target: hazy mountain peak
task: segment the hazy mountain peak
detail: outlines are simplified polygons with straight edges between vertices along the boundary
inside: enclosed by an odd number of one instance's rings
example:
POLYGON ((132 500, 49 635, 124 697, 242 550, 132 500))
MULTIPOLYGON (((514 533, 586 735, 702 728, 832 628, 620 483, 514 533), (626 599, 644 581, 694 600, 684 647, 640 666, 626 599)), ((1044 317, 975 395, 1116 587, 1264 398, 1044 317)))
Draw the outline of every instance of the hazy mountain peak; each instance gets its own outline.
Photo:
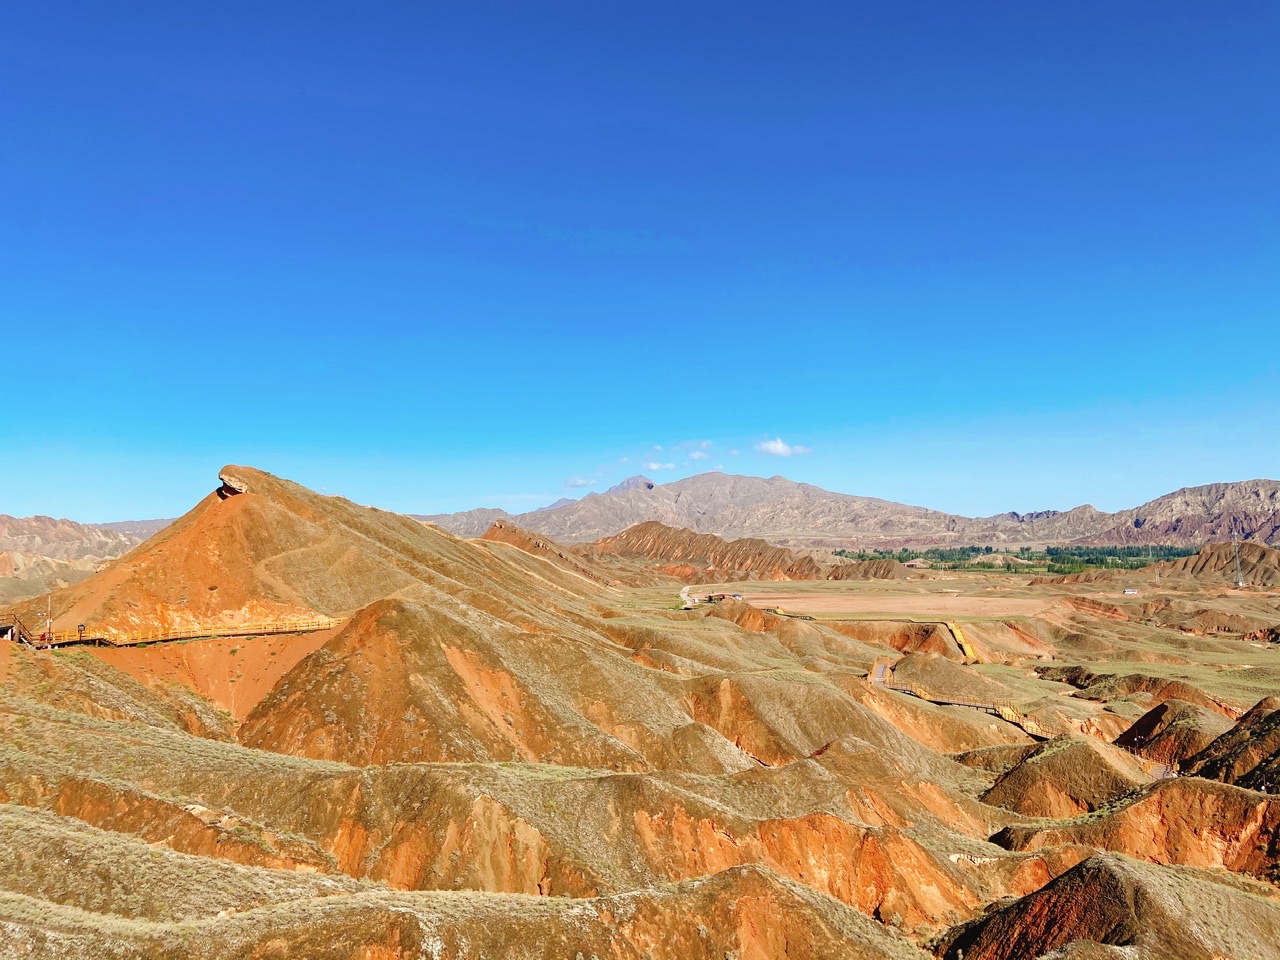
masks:
POLYGON ((617 494, 626 492, 632 490, 651 490, 656 486, 655 482, 642 475, 635 475, 624 480, 608 488, 604 493, 607 494, 617 494))
POLYGON ((572 498, 562 497, 552 503, 536 509, 532 512, 537 513, 557 509, 561 507, 569 505, 578 501, 572 498))

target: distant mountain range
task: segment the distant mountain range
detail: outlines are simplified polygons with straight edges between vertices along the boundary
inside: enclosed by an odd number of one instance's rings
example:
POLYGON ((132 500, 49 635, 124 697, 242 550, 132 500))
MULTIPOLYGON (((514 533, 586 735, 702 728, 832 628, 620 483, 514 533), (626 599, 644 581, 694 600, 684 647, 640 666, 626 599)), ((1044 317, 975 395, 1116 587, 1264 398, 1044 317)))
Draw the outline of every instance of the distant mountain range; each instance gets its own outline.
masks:
POLYGON ((671 526, 728 538, 756 537, 784 546, 898 549, 904 547, 1043 544, 1196 546, 1237 536, 1242 540, 1270 544, 1280 542, 1280 480, 1253 480, 1185 488, 1126 511, 1106 513, 1086 504, 1067 511, 1011 512, 983 518, 972 518, 874 498, 837 493, 777 476, 767 479, 710 472, 663 485, 635 476, 605 492, 515 515, 493 508, 415 517, 465 537, 480 537, 497 519, 567 543, 591 541, 616 534, 637 523, 655 520, 671 526))
POLYGON ((140 521, 100 524, 84 524, 69 520, 40 516, 20 518, 0 514, 0 604, 37 595, 52 589, 78 582, 91 574, 104 562, 123 554, 171 522, 167 520, 140 521))
POLYGON ((60 560, 102 559, 117 556, 145 538, 116 528, 121 525, 95 525, 44 516, 18 518, 0 514, 0 551, 38 555, 60 560))
MULTIPOLYGON (((498 520, 563 543, 581 543, 612 537, 637 524, 656 520, 670 527, 730 539, 757 538, 774 545, 798 548, 898 549, 971 545, 1171 545, 1191 547, 1238 538, 1260 544, 1280 545, 1280 480, 1253 480, 1185 488, 1119 513, 1106 513, 1086 505, 1066 511, 1011 512, 983 518, 971 518, 879 499, 836 493, 781 477, 764 478, 708 473, 661 485, 641 475, 577 500, 565 499, 517 516, 495 508, 417 517, 463 537, 480 537, 498 520)), ((20 518, 0 514, 0 603, 8 603, 78 581, 171 524, 169 519, 88 524, 42 516, 20 518)))

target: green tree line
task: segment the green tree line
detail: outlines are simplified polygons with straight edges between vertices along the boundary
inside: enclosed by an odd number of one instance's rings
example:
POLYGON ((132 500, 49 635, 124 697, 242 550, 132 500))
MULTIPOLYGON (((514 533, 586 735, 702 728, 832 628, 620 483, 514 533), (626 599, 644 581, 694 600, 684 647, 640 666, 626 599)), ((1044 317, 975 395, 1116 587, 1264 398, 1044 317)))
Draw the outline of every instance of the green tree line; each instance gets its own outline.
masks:
MULTIPOLYGON (((1050 546, 1040 551, 1023 545, 1015 550, 1018 559, 1037 566, 1043 565, 1049 573, 1059 574, 1080 572, 1089 569, 1137 569, 1154 562, 1179 558, 1199 552, 1196 548, 1161 545, 1139 546, 1068 546, 1050 546)), ((870 560, 891 559, 903 562, 915 559, 925 559, 938 566, 972 569, 1015 569, 1015 564, 990 556, 997 552, 992 545, 968 545, 957 547, 859 551, 838 549, 832 551, 833 555, 849 560, 870 560)), ((1005 554, 1014 554, 1014 549, 999 551, 1005 554)))

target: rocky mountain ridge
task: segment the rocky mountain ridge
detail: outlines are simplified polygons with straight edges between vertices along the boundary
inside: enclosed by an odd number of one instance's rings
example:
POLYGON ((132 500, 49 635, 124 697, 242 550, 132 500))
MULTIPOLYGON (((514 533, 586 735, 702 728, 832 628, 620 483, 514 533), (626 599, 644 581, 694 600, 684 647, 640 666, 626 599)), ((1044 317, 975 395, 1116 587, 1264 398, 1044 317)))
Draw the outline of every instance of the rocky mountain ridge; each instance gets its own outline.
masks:
POLYGON ((85 524, 66 519, 57 519, 46 516, 36 516, 21 518, 0 514, 0 551, 22 553, 68 561, 88 559, 102 560, 120 555, 142 541, 143 537, 104 525, 85 524))
MULTIPOLYGON (((1240 540, 1265 545, 1280 545, 1280 481, 1262 479, 1184 488, 1125 511, 1106 513, 1086 504, 1064 511, 1007 512, 984 518, 971 518, 880 499, 837 493, 782 477, 762 478, 709 473, 662 485, 640 475, 578 500, 562 499, 530 512, 514 515, 497 508, 481 508, 450 514, 412 516, 463 537, 479 538, 500 520, 569 545, 612 537, 639 523, 650 521, 729 539, 756 538, 777 546, 805 549, 890 549, 991 544, 1003 548, 1025 544, 1109 546, 1164 545, 1197 547, 1212 541, 1240 540)), ((42 516, 19 518, 0 514, 0 552, 72 563, 82 571, 120 556, 173 521, 157 520, 88 524, 42 516)), ((30 564, 21 583, 10 574, 0 590, 10 599, 42 593, 55 578, 73 582, 75 577, 34 578, 30 564)))
POLYGON ((40 595, 51 589, 64 587, 82 580, 107 562, 122 555, 171 522, 167 520, 129 521, 101 524, 87 524, 44 516, 19 518, 0 514, 0 603, 8 603, 40 595))
POLYGON ((1242 540, 1268 544, 1280 543, 1280 481, 1262 479, 1184 488, 1123 512, 1105 513, 1088 504, 1064 511, 1009 512, 982 518, 972 518, 885 500, 833 492, 778 476, 763 478, 707 473, 666 484, 625 481, 605 493, 592 493, 579 500, 518 515, 495 509, 416 517, 464 537, 479 537, 496 520, 505 520, 565 543, 592 541, 617 534, 638 523, 652 521, 731 539, 752 537, 789 547, 901 548, 934 546, 1046 544, 1195 546, 1236 535, 1242 540))

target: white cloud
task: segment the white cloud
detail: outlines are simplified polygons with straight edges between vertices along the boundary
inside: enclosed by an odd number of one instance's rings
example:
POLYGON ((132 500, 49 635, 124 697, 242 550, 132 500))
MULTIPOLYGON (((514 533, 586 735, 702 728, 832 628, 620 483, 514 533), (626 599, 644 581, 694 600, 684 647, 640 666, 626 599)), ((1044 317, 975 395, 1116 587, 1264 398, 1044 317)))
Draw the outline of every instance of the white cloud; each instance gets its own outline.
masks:
POLYGON ((700 446, 704 449, 711 447, 713 445, 712 441, 708 440, 700 441, 700 446))
POLYGON ((574 476, 567 478, 564 482, 564 486, 568 488, 579 488, 588 486, 595 482, 592 478, 587 478, 579 476, 574 476))
POLYGON ((624 456, 619 458, 618 459, 617 463, 624 464, 630 462, 630 457, 624 456))
POLYGON ((733 450, 730 450, 730 455, 733 456, 739 456, 740 454, 740 450, 735 449, 731 449, 733 450))
POLYGON ((705 460, 709 458, 709 454, 701 450, 695 450, 689 453, 689 458, 692 460, 705 460))
POLYGON ((675 469, 675 464, 672 463, 649 462, 644 465, 646 469, 651 471, 670 470, 675 469))
POLYGON ((780 437, 757 444, 754 448, 760 453, 771 456, 789 457, 793 455, 807 454, 812 452, 811 448, 803 446, 786 444, 780 437))
POLYGON ((654 445, 653 450, 653 451, 658 452, 662 451, 664 449, 662 445, 654 445))

